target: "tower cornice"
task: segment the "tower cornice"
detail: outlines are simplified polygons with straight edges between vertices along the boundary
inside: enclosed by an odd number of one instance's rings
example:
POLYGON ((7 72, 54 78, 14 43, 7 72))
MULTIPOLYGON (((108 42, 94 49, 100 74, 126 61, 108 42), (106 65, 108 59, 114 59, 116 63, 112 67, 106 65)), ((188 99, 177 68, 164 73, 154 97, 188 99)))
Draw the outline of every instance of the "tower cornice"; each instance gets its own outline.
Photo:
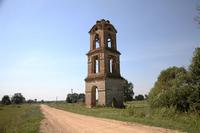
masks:
POLYGON ((105 53, 103 52, 107 51, 111 53, 121 55, 121 53, 117 50, 110 48, 96 48, 98 49, 91 50, 85 55, 89 56, 93 54, 100 53, 105 53))

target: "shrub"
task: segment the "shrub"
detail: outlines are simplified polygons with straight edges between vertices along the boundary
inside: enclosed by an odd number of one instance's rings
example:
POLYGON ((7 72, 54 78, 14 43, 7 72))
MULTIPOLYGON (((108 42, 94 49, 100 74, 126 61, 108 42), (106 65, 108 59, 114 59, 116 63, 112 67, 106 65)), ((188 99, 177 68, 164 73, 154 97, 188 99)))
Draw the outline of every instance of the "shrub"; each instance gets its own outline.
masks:
POLYGON ((134 105, 129 105, 127 108, 127 110, 128 114, 132 116, 136 114, 136 110, 134 105))
POLYGON ((176 108, 175 108, 171 106, 171 107, 168 108, 164 107, 157 109, 157 114, 161 115, 161 117, 174 117, 176 114, 176 108))
POLYGON ((190 109, 195 112, 197 112, 200 116, 200 91, 199 93, 200 88, 196 86, 191 86, 192 90, 192 91, 188 99, 188 101, 190 104, 190 109))
POLYGON ((126 110, 129 116, 141 117, 139 118, 143 117, 146 117, 147 114, 145 113, 145 109, 144 111, 141 107, 138 107, 132 104, 133 105, 129 105, 126 110))

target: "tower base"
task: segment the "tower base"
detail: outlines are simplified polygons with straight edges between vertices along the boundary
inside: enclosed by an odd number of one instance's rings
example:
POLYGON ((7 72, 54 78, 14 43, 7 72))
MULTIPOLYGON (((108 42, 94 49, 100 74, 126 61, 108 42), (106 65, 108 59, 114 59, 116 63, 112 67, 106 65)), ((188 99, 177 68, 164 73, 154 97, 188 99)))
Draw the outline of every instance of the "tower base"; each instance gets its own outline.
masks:
POLYGON ((85 94, 86 92, 85 99, 85 103, 87 107, 102 106, 114 107, 118 107, 120 108, 124 106, 123 103, 124 92, 124 88, 125 80, 123 79, 106 78, 104 79, 86 81, 86 89, 85 94), (96 89, 98 92, 98 102, 96 99, 96 89))

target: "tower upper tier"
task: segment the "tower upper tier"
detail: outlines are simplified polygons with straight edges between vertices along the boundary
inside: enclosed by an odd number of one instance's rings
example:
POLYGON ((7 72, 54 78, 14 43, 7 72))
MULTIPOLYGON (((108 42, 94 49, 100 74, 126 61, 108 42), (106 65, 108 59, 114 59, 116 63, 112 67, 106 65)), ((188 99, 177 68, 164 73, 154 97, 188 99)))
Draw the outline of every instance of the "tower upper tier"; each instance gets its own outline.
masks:
POLYGON ((97 20, 95 25, 90 29, 89 33, 92 34, 96 32, 94 31, 100 30, 104 30, 112 32, 117 33, 117 31, 113 25, 111 24, 109 20, 101 19, 102 20, 97 20))

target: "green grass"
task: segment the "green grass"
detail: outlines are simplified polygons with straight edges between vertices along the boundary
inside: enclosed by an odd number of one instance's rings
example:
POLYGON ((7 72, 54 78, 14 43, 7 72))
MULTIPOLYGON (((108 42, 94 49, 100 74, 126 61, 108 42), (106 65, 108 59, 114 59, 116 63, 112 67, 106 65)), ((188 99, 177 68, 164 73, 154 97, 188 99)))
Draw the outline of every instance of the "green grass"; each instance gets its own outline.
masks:
POLYGON ((200 131, 200 118, 197 114, 189 113, 179 113, 177 112, 173 109, 165 109, 167 108, 159 109, 150 109, 146 101, 136 101, 132 102, 126 103, 127 108, 125 109, 119 109, 106 107, 102 108, 101 107, 91 108, 86 108, 83 104, 55 103, 48 104, 51 106, 60 109, 76 113, 93 116, 97 117, 113 119, 123 121, 131 122, 135 122, 153 126, 155 126, 167 128, 179 130, 191 133, 199 133, 200 131))
POLYGON ((24 104, 20 105, 0 105, 0 133, 38 133, 39 131, 40 121, 41 121, 43 117, 40 111, 40 109, 39 105, 33 104, 24 104))

